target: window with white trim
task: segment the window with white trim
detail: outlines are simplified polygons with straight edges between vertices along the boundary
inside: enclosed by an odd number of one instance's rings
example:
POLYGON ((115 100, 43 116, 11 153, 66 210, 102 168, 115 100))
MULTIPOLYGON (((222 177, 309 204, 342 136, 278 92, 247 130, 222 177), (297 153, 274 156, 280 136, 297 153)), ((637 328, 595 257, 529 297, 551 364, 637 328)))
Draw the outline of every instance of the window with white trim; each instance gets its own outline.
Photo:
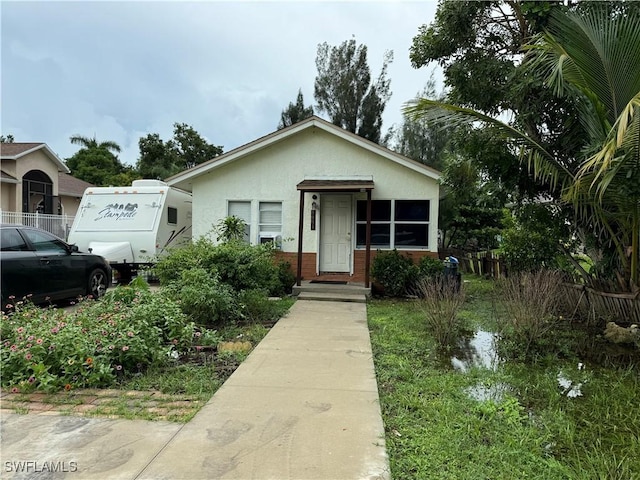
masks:
MULTIPOLYGON (((371 231, 371 246, 377 248, 429 248, 429 222, 430 200, 372 200, 371 231)), ((366 200, 357 200, 356 237, 357 247, 364 247, 366 243, 366 220, 367 204, 366 200)))
POLYGON ((259 202, 259 243, 266 243, 272 241, 277 243, 281 242, 282 232, 282 202, 259 202))
POLYGON ((245 227, 243 241, 250 244, 251 238, 250 232, 251 230, 251 201, 228 201, 228 216, 234 216, 243 220, 245 227))

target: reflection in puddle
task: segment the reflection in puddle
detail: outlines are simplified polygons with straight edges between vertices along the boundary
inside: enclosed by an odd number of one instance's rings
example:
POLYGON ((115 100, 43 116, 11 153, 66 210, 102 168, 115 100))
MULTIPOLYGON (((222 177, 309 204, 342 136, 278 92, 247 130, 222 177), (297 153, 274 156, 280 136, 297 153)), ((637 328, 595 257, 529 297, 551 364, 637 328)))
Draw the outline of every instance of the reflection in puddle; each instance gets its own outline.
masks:
POLYGON ((492 385, 484 385, 480 384, 467 388, 465 391, 471 398, 480 402, 486 402, 490 401, 496 403, 500 403, 503 399, 505 395, 511 391, 511 387, 507 384, 503 383, 497 383, 492 385))
MULTIPOLYGON (((565 373, 561 371, 557 376, 557 380, 558 384, 563 390, 562 394, 569 398, 574 398, 579 397, 583 395, 581 390, 584 382, 575 382, 568 377, 565 373)), ((584 366, 581 362, 578 365, 578 371, 583 370, 584 366)))
POLYGON ((475 333, 473 337, 462 339, 459 343, 454 355, 451 359, 452 366, 457 370, 464 372, 468 372, 471 368, 484 368, 496 370, 500 361, 495 348, 495 342, 496 334, 489 332, 480 330, 475 333))

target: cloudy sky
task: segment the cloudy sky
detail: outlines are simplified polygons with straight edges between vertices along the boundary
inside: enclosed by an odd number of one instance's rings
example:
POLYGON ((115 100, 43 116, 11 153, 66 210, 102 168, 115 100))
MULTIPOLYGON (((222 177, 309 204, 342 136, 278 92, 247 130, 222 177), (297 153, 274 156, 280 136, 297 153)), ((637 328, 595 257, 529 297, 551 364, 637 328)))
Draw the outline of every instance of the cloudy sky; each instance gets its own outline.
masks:
POLYGON ((47 143, 63 160, 78 150, 68 139, 75 134, 115 141, 123 148, 120 158, 124 163, 136 164, 139 138, 155 132, 167 141, 172 135, 174 122, 191 124, 204 138, 228 151, 275 130, 283 110, 302 88, 306 106, 313 103, 313 84, 317 72, 315 62, 318 43, 337 45, 354 36, 358 44, 366 44, 373 78, 379 74, 385 50, 394 50, 394 60, 388 71, 393 94, 385 110, 383 132, 401 120, 401 107, 425 86, 433 68, 412 69, 408 51, 420 25, 432 22, 437 5, 436 1, 385 1, 329 2, 287 1, 274 2, 212 1, 44 2, 1 0, 1 133, 14 135, 16 141, 47 143))

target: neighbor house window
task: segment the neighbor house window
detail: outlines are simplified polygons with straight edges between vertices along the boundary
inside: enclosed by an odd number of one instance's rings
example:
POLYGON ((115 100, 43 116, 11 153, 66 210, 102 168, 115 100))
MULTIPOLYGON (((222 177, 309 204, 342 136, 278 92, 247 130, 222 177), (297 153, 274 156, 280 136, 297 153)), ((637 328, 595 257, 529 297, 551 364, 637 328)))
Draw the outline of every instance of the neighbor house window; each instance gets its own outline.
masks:
POLYGON ((250 237, 251 214, 251 201, 229 201, 228 206, 228 216, 234 216, 243 220, 245 227, 243 242, 250 243, 251 235, 250 237))
POLYGON ((281 242, 282 230, 282 202, 259 202, 259 243, 266 243, 270 241, 273 241, 277 243, 281 242))
MULTIPOLYGON (((371 234, 371 246, 378 248, 427 248, 429 244, 428 232, 429 226, 429 216, 430 204, 429 200, 372 200, 371 234)), ((366 246, 366 220, 367 202, 360 199, 357 203, 356 232, 357 247, 362 247, 366 246)))

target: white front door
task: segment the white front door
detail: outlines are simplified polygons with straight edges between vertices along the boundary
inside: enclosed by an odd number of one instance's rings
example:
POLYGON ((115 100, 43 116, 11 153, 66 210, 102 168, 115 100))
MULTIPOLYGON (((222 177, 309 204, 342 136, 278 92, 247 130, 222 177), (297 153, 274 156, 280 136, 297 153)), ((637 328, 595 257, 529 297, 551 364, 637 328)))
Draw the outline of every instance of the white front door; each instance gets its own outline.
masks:
POLYGON ((319 266, 321 272, 349 272, 352 248, 351 231, 352 225, 351 214, 352 204, 350 195, 322 195, 320 205, 320 255, 319 266))

